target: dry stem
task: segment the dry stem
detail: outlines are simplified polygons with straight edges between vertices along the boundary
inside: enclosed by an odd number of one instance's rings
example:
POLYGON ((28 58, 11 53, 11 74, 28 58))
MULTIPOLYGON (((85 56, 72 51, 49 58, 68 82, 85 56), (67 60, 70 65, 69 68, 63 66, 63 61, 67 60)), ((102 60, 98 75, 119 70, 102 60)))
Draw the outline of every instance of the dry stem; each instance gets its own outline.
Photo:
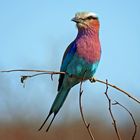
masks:
MULTIPOLYGON (((91 140, 95 140, 94 136, 93 135, 90 128, 90 123, 87 123, 84 116, 84 118, 83 109, 82 109, 82 101, 81 101, 82 99, 81 98, 82 98, 82 93, 83 93, 83 90, 82 90, 82 83, 83 83, 83 80, 80 82, 80 90, 79 90, 79 107, 80 107, 80 113, 81 113, 82 120, 84 122, 84 124, 87 129, 87 131, 88 131, 89 135, 90 136, 91 140)), ((83 78, 84 79, 84 78, 83 78)))
POLYGON ((109 106, 109 110, 113 123, 112 123, 114 127, 118 140, 122 140, 121 139, 117 126, 116 121, 113 115, 112 110, 112 106, 110 105, 112 105, 110 97, 108 95, 108 81, 106 79, 106 89, 105 94, 108 100, 109 106))

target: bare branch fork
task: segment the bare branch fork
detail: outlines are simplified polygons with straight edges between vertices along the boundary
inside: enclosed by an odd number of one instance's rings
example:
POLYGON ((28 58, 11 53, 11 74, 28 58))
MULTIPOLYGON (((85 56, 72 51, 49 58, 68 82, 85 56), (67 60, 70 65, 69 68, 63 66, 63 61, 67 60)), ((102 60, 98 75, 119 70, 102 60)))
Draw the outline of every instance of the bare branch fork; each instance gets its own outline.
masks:
POLYGON ((137 132, 137 125, 133 115, 126 107, 117 101, 114 101, 116 102, 111 104, 114 105, 118 105, 128 112, 133 122, 134 126, 134 131, 131 139, 134 140, 137 132))
POLYGON ((137 125, 132 113, 123 105, 117 101, 115 99, 115 101, 113 104, 112 101, 109 96, 108 93, 108 80, 106 80, 106 89, 105 94, 108 101, 109 106, 108 104, 109 108, 109 112, 112 119, 113 123, 112 123, 114 127, 118 140, 121 140, 120 134, 117 127, 116 121, 112 112, 112 105, 118 105, 128 112, 133 122, 134 126, 134 130, 131 140, 134 140, 137 132, 137 125))

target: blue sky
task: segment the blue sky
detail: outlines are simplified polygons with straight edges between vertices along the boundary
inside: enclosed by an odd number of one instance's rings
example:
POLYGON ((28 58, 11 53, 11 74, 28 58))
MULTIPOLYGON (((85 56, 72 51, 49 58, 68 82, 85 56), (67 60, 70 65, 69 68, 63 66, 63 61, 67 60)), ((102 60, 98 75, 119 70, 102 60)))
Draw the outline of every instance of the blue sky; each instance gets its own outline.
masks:
MULTIPOLYGON (((75 38, 77 31, 74 24, 71 20, 75 13, 81 11, 91 11, 97 13, 99 17, 101 26, 100 27, 100 37, 102 49, 102 56, 100 64, 96 74, 97 78, 105 80, 107 78, 112 83, 116 84, 136 96, 140 98, 139 94, 140 90, 139 84, 140 80, 140 67, 139 63, 140 57, 139 53, 140 51, 140 39, 139 35, 140 31, 140 20, 139 16, 140 10, 140 1, 136 0, 132 1, 124 0, 109 0, 103 1, 103 0, 69 1, 60 0, 62 1, 34 0, 14 1, 7 0, 3 1, 1 0, 0 5, 0 69, 16 69, 20 68, 41 69, 53 70, 58 71, 59 69, 64 51, 70 42, 75 38)), ((28 112, 23 119, 40 118, 42 119, 46 116, 56 94, 58 76, 55 76, 54 81, 51 81, 49 76, 43 76, 27 81, 26 88, 23 88, 19 81, 19 76, 24 74, 19 73, 0 74, 1 78, 0 93, 0 110, 1 114, 0 119, 4 119, 8 122, 14 120, 15 116, 20 119, 24 112, 28 112)), ((83 99, 85 110, 88 113, 101 115, 103 113, 107 112, 107 103, 103 94, 105 87, 99 84, 91 85, 88 81, 84 85, 85 94, 83 95, 83 99), (101 104, 97 106, 98 102, 101 104)), ((76 117, 81 115, 77 114, 78 106, 78 86, 71 90, 72 91, 58 116, 61 116, 60 120, 64 118, 71 118, 74 113, 76 117), (69 112, 66 116, 66 111, 69 112)), ((132 109, 139 107, 132 101, 115 91, 110 89, 110 92, 113 99, 117 99, 127 105, 132 109)))

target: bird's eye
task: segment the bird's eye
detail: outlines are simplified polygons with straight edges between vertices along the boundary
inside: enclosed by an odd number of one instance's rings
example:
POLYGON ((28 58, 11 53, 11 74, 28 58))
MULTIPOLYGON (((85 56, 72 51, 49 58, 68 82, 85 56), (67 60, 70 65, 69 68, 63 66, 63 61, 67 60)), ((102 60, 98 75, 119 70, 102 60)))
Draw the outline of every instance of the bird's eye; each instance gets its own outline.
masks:
POLYGON ((85 19, 89 20, 94 19, 99 19, 96 17, 90 16, 85 19))

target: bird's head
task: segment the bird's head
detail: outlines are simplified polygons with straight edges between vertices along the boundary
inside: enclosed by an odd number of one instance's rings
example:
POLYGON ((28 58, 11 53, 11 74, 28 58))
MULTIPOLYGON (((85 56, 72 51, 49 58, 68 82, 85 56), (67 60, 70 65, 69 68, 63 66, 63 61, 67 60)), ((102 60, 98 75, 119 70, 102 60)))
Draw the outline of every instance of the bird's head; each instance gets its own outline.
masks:
POLYGON ((72 21, 76 22, 77 28, 80 29, 88 29, 86 28, 97 29, 98 31, 99 27, 99 22, 98 18, 96 14, 91 12, 78 12, 77 14, 76 12, 74 19, 73 17, 72 21))

